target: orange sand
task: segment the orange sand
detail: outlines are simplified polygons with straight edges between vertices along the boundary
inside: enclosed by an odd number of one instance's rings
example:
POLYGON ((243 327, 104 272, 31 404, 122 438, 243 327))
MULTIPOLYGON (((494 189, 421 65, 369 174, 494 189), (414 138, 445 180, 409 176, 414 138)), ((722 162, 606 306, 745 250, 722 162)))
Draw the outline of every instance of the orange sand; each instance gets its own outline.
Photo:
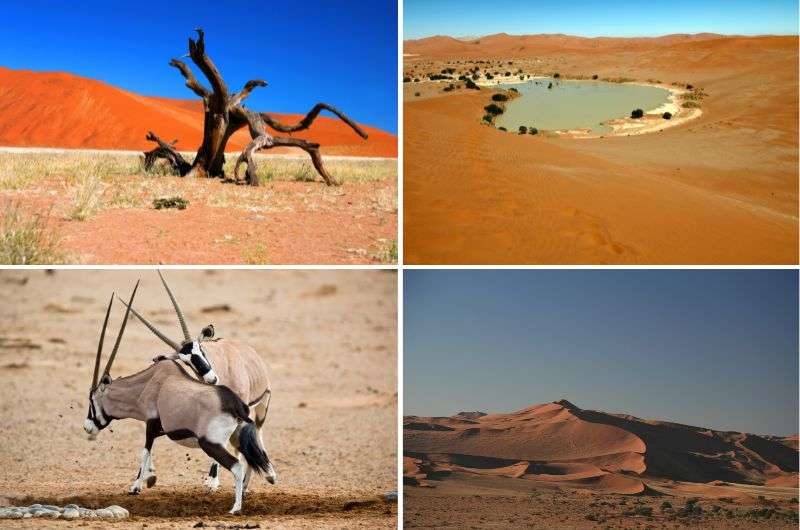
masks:
MULTIPOLYGON (((156 145, 144 139, 150 129, 168 142, 177 138, 179 150, 195 151, 202 141, 203 115, 200 101, 141 96, 98 81, 65 73, 43 73, 13 70, 0 67, 0 145, 7 146, 149 150, 156 145)), ((321 143, 325 153, 341 155, 387 157, 397 157, 397 136, 378 129, 364 126, 370 138, 364 141, 345 124, 337 119, 321 116, 309 130, 291 135, 321 143)), ((244 128, 233 136, 228 145, 228 151, 240 151, 250 139, 244 128)), ((273 114, 283 123, 295 123, 303 116, 297 115, 273 114)), ((315 102, 309 102, 309 109, 315 102)))

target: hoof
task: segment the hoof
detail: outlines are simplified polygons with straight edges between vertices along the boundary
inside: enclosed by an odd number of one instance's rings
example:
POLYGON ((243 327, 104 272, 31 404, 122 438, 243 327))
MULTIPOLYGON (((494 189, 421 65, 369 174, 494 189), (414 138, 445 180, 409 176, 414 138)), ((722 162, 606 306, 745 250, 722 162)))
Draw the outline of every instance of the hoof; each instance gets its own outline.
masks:
POLYGON ((140 493, 141 489, 140 487, 135 487, 133 486, 129 489, 128 494, 131 495, 137 495, 140 493))
POLYGON ((209 493, 214 493, 218 490, 219 486, 219 481, 214 479, 211 479, 210 477, 206 479, 205 483, 204 483, 209 493))
POLYGON ((156 484, 157 478, 154 474, 153 476, 148 477, 146 481, 146 484, 148 488, 151 488, 156 484))
POLYGON ((228 513, 232 515, 241 515, 241 509, 239 509, 233 508, 235 509, 231 509, 228 513))

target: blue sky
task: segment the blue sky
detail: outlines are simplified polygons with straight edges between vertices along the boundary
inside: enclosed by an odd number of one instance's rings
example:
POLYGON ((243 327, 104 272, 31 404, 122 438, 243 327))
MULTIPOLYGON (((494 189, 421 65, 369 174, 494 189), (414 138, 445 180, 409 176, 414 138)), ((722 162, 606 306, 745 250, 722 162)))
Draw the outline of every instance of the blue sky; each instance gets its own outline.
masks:
POLYGON ((581 407, 726 430, 785 435, 798 433, 798 272, 786 270, 417 270, 404 273, 404 414, 450 415, 463 410, 503 412, 564 398, 581 407))
POLYGON ((3 19, 0 25, 0 66, 40 71, 65 71, 97 79, 142 94, 181 98, 196 97, 185 86, 179 72, 167 64, 171 58, 187 54, 187 40, 196 26, 205 28, 207 49, 231 88, 237 90, 250 78, 264 78, 271 86, 256 90, 248 100, 248 107, 264 111, 304 113, 319 101, 329 102, 360 122, 397 132, 397 4, 395 0, 372 2, 352 0, 339 1, 269 2, 234 3, 184 0, 153 3, 121 1, 85 1, 11 0, 3 2, 3 19))
POLYGON ((503 32, 514 34, 560 33, 585 36, 655 36, 673 33, 691 33, 710 32, 726 34, 798 34, 798 5, 796 0, 705 0, 701 1, 675 0, 579 0, 540 1, 518 0, 404 0, 404 39, 412 39, 436 35, 464 36, 478 36, 503 32))

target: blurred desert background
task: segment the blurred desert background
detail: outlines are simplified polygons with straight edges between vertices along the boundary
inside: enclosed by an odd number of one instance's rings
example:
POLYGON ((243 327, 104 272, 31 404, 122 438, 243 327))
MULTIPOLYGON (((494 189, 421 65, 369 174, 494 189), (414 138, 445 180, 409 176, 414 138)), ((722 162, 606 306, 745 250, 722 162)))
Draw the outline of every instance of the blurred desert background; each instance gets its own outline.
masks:
MULTIPOLYGON (((397 490, 396 275, 391 271, 214 271, 164 271, 195 333, 212 322, 218 335, 251 344, 270 366, 273 397, 264 430, 265 442, 280 478, 275 487, 254 476, 241 517, 227 516, 234 490, 230 474, 221 473, 220 490, 210 495, 202 485, 210 464, 204 454, 159 437, 153 448, 158 481, 155 487, 133 497, 126 493, 137 472, 140 452, 144 442, 144 424, 130 420, 115 421, 93 442, 88 441, 82 427, 95 352, 108 298, 112 291, 126 297, 138 277, 142 279, 135 306, 166 332, 179 336, 179 329, 168 299, 154 271, 7 270, 0 273, 0 292, 7 302, 0 311, 0 372, 3 378, 0 465, 5 469, 0 480, 0 504, 74 503, 89 507, 117 504, 130 510, 132 518, 114 525, 127 528, 186 528, 200 523, 231 528, 245 524, 275 527, 395 528, 397 505, 386 501, 385 494, 397 490)), ((163 344, 136 320, 130 320, 111 376, 117 377, 145 368, 156 354, 165 353, 163 344)), ((41 520, 4 521, 4 527, 41 528, 41 520)), ((123 311, 117 303, 108 326, 115 337, 123 311)), ((80 526, 88 523, 59 521, 59 527, 80 526)))

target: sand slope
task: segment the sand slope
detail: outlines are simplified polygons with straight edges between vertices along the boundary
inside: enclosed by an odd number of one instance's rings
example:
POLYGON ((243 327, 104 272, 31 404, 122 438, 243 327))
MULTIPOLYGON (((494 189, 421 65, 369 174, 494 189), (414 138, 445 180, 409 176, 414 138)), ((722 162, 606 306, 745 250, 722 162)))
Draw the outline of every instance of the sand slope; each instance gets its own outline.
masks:
MULTIPOLYGON (((780 486, 796 485, 798 466, 798 451, 770 438, 745 433, 716 431, 697 427, 581 409, 566 400, 533 406, 510 414, 471 415, 472 420, 461 414, 450 417, 426 417, 408 416, 404 418, 404 477, 409 485, 430 485, 431 480, 441 480, 456 473, 535 480, 606 493, 643 493, 652 483, 675 482, 697 483, 708 488, 708 493, 737 484, 780 486)), ((741 493, 729 488, 719 495, 736 495, 741 493)))
POLYGON ((585 39, 563 36, 517 36, 497 35, 473 41, 439 38, 405 42, 405 70, 422 74, 444 68, 449 61, 490 60, 496 65, 509 59, 529 73, 560 73, 564 76, 618 77, 694 84, 707 92, 699 119, 660 132, 638 136, 584 140, 524 136, 498 131, 479 124, 491 91, 426 92, 428 83, 406 83, 404 111, 404 218, 406 263, 612 263, 691 264, 798 263, 798 37, 762 37, 672 36, 655 39, 585 39))
MULTIPOLYGON (((165 140, 179 139, 178 149, 194 152, 202 141, 203 115, 201 101, 141 96, 112 86, 103 82, 66 73, 43 73, 0 68, 0 145, 8 146, 118 149, 131 150, 150 149, 155 145, 145 140, 146 131, 152 130, 165 140)), ((372 127, 364 127, 370 138, 364 141, 340 120, 322 116, 308 131, 292 135, 321 143, 326 153, 359 156, 397 156, 397 136, 372 127)), ((245 129, 233 136, 228 145, 230 151, 240 151, 250 139, 245 129)), ((284 123, 299 122, 300 115, 273 114, 284 123)), ((315 102, 309 102, 309 110, 315 102)))

